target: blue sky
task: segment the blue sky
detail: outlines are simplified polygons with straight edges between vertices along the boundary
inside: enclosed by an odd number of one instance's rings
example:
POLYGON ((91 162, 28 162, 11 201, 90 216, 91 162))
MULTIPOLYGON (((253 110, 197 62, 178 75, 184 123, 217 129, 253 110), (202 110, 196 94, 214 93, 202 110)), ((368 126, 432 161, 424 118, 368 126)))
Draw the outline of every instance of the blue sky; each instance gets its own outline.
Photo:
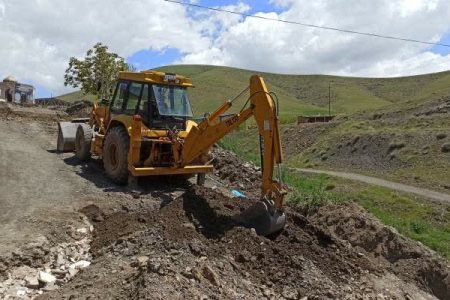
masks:
MULTIPOLYGON (((431 49, 431 52, 436 53, 438 53, 442 55, 446 55, 450 54, 450 47, 437 46, 433 46, 431 49)), ((450 45, 450 32, 448 32, 439 42, 443 44, 445 44, 450 45)))
MULTIPOLYGON (((127 63, 128 63, 136 67, 136 69, 141 70, 149 69, 162 66, 169 65, 178 60, 182 57, 182 53, 172 47, 161 51, 148 50, 144 49, 137 52, 127 58, 127 63)), ((239 1, 251 7, 249 14, 254 14, 258 12, 275 12, 279 13, 283 11, 278 7, 269 3, 269 1, 253 0, 239 1)), ((231 0, 222 0, 216 1, 208 0, 198 1, 198 4, 211 7, 218 6, 224 6, 236 4, 238 2, 231 0)), ((200 8, 192 8, 196 10, 200 8)))

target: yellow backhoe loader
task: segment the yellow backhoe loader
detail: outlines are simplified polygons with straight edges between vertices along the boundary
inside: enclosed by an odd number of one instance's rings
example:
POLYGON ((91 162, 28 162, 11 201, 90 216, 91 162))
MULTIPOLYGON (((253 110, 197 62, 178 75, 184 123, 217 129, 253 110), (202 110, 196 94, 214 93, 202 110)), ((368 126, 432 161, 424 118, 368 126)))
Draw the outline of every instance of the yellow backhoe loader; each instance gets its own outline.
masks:
POLYGON ((285 194, 280 175, 278 180, 273 179, 276 165, 279 169, 282 159, 277 111, 277 104, 260 76, 255 75, 251 77, 249 87, 250 95, 246 104, 240 112, 223 118, 223 114, 231 108, 233 101, 227 101, 214 112, 205 116, 204 120, 198 123, 192 121, 193 115, 186 88, 194 86, 190 79, 179 75, 153 71, 120 72, 114 95, 110 101, 102 100, 99 104, 95 102, 89 119, 76 119, 71 122, 59 122, 59 126, 57 147, 58 151, 75 151, 76 157, 82 161, 87 161, 93 155, 102 159, 106 174, 113 181, 119 184, 123 184, 140 176, 152 176, 186 174, 197 174, 197 184, 203 184, 206 173, 211 172, 213 167, 208 160, 208 154, 211 146, 248 119, 253 116, 259 129, 261 158, 262 182, 261 201, 239 216, 238 220, 245 225, 253 227, 260 235, 269 235, 279 231, 284 227, 286 220, 283 210, 283 199, 285 194))

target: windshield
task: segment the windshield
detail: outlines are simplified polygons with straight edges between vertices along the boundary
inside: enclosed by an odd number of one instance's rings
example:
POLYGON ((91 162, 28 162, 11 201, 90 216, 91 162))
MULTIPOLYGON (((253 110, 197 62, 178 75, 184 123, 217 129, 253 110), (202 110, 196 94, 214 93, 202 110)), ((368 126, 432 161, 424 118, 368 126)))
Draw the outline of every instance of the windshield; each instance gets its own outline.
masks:
POLYGON ((160 115, 170 116, 187 117, 191 117, 193 116, 190 104, 189 102, 186 88, 175 86, 167 86, 153 85, 153 89, 158 109, 160 115))

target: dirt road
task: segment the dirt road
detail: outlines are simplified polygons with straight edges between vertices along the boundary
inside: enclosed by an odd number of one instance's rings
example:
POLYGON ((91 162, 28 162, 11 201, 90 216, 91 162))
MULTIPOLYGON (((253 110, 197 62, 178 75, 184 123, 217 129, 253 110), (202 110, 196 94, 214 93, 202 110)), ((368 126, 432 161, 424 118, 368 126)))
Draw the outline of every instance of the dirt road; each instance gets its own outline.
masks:
POLYGON ((361 182, 369 184, 388 188, 397 191, 415 194, 426 198, 450 204, 450 194, 443 193, 431 190, 408 185, 403 184, 382 179, 354 173, 325 170, 308 169, 300 168, 289 168, 292 170, 306 173, 323 174, 361 182))
POLYGON ((50 137, 43 125, 35 122, 29 123, 20 123, 2 120, 0 124, 0 177, 2 181, 0 188, 0 225, 2 229, 0 233, 0 254, 9 252, 26 243, 34 241, 38 235, 46 236, 66 218, 77 218, 74 212, 80 204, 73 200, 93 189, 91 184, 75 174, 70 166, 66 164, 60 159, 55 159, 56 155, 50 151, 54 149, 53 141, 49 141, 50 137))

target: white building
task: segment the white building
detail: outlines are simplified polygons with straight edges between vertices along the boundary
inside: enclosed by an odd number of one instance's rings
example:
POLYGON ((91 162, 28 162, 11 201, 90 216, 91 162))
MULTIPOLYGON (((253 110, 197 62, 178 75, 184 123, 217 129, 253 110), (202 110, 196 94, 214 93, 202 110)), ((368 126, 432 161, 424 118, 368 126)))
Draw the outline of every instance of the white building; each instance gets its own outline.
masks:
POLYGON ((0 99, 7 102, 34 104, 35 102, 35 88, 31 85, 19 83, 14 76, 7 76, 0 84, 0 99))

